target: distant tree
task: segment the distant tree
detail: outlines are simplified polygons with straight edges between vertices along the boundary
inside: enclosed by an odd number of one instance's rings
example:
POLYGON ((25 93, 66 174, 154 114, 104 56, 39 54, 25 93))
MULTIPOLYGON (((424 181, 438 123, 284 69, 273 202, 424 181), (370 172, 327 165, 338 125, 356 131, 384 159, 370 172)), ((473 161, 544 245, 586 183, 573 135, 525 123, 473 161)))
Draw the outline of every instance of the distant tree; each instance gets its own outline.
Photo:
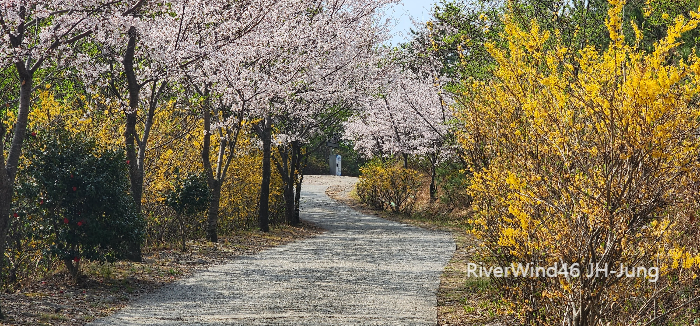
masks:
POLYGON ((454 134, 449 122, 454 118, 450 106, 452 99, 443 89, 446 80, 437 77, 437 73, 427 76, 402 69, 401 64, 393 61, 383 76, 384 81, 379 94, 366 101, 362 111, 350 120, 345 126, 345 136, 353 141, 357 151, 369 157, 376 156, 383 157, 396 156, 403 157, 405 169, 408 164, 408 157, 412 155, 427 158, 431 178, 430 195, 432 200, 437 199, 436 168, 439 163, 452 154, 451 148, 454 142, 454 134))

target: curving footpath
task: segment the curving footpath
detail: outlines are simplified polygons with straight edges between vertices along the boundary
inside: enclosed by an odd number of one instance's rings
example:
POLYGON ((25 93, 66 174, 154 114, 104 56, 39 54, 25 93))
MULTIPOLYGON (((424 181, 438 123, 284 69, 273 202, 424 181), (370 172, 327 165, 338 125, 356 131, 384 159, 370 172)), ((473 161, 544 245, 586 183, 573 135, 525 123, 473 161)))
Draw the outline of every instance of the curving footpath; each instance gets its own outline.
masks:
POLYGON ((305 185, 302 194, 302 219, 315 223, 328 231, 316 237, 288 244, 235 260, 228 264, 215 266, 146 296, 110 317, 95 321, 89 325, 401 325, 436 325, 436 294, 442 270, 452 255, 455 246, 450 234, 426 230, 362 214, 332 200, 325 195, 326 186, 334 181, 333 177, 316 177, 311 185, 305 185))

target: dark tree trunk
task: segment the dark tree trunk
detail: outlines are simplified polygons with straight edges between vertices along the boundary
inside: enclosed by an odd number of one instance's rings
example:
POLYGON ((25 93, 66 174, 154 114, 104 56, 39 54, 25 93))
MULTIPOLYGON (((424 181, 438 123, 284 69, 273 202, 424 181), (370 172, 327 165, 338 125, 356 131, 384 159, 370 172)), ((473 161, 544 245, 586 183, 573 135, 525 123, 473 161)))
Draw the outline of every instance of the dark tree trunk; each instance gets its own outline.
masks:
POLYGON ((78 279, 80 275, 80 267, 79 269, 80 264, 79 261, 75 261, 71 258, 64 258, 63 260, 65 265, 71 276, 74 282, 77 283, 78 279))
POLYGON ((218 242, 218 230, 217 232, 220 205, 221 189, 222 186, 220 180, 214 180, 213 185, 210 185, 210 197, 207 220, 207 237, 208 241, 213 242, 218 242))
POLYGON ((430 198, 431 202, 435 202, 437 199, 437 195, 436 174, 436 163, 437 159, 433 160, 434 159, 430 158, 431 168, 431 173, 430 194, 430 198))
POLYGON ((288 146, 280 146, 278 153, 280 154, 281 162, 275 160, 278 171, 281 174, 284 184, 285 216, 287 223, 294 226, 298 225, 300 222, 298 216, 299 207, 298 206, 298 194, 299 190, 298 183, 300 167, 300 146, 298 141, 294 141, 288 146))
POLYGON ((301 224, 301 219, 299 216, 299 212, 301 200, 301 185, 304 181, 304 169, 306 169, 306 164, 309 159, 309 151, 304 154, 301 153, 301 147, 299 147, 299 156, 297 160, 298 164, 299 164, 298 169, 299 173, 298 178, 296 185, 297 190, 294 194, 294 220, 299 224, 301 224))
MULTIPOLYGON (((139 139, 136 129, 138 121, 138 111, 141 92, 143 85, 139 84, 136 75, 134 68, 134 63, 135 49, 138 35, 135 27, 131 26, 128 32, 129 37, 127 47, 123 60, 124 74, 127 80, 127 84, 129 100, 129 107, 126 113, 126 117, 124 137, 129 174, 131 194, 139 214, 141 213, 143 190, 143 185, 145 173, 144 170, 147 144, 153 121, 158 101, 160 97, 167 85, 167 82, 161 82, 160 87, 157 86, 158 81, 153 81, 148 113, 147 114, 142 139, 139 139)), ((127 258, 133 261, 142 261, 141 248, 141 243, 133 243, 127 258)))
MULTIPOLYGON (((7 235, 9 231, 10 223, 10 213, 13 188, 12 181, 9 176, 6 167, 0 170, 0 277, 4 278, 3 272, 5 267, 5 254, 7 235)), ((2 132, 0 135, 3 139, 5 136, 5 125, 0 126, 2 132)), ((0 319, 4 318, 0 304, 0 319)), ((0 155, 5 152, 4 151, 0 151, 0 155)))
MULTIPOLYGON (((286 184, 285 188, 286 214, 288 224, 295 226, 299 225, 297 200, 296 199, 298 191, 296 185, 298 184, 299 168, 299 161, 300 147, 298 141, 292 141, 290 151, 287 151, 289 165, 285 172, 285 180, 286 184)), ((287 163, 285 159, 285 165, 287 163)))
MULTIPOLYGON (((141 213, 141 204, 143 189, 143 180, 144 176, 141 162, 139 162, 137 153, 138 139, 136 135, 136 128, 140 91, 141 87, 137 82, 134 69, 134 57, 137 35, 135 27, 132 26, 128 32, 129 36, 127 48, 124 56, 123 63, 125 74, 127 80, 129 95, 129 110, 126 114, 126 123, 124 135, 127 160, 129 168, 129 172, 131 193, 138 212, 141 213)), ((141 243, 134 243, 130 249, 127 258, 133 261, 141 261, 141 243)))
POLYGON ((291 220, 290 224, 297 227, 300 223, 299 214, 299 208, 300 176, 302 175, 301 166, 301 147, 298 141, 292 142, 292 146, 290 182, 289 186, 291 190, 292 198, 290 198, 291 204, 289 205, 292 209, 290 216, 291 220))
POLYGON ((259 205, 259 226, 261 231, 265 232, 269 232, 269 199, 270 191, 271 169, 271 120, 269 116, 266 116, 264 120, 264 125, 262 131, 263 152, 262 173, 262 178, 259 205))
POLYGON ((298 181, 296 184, 296 189, 294 203, 295 203, 294 218, 296 225, 300 225, 300 206, 301 188, 304 176, 302 172, 299 175, 298 181))
MULTIPOLYGON (((210 100, 209 85, 207 85, 202 89, 197 88, 197 92, 207 99, 203 111, 203 118, 204 136, 203 147, 201 155, 204 169, 207 176, 207 181, 209 192, 209 205, 207 213, 207 227, 206 225, 207 239, 211 242, 218 242, 218 225, 220 206, 220 201, 223 184, 226 179, 228 169, 233 158, 237 144, 239 134, 242 128, 243 114, 242 109, 237 117, 238 122, 233 133, 230 132, 230 125, 225 133, 221 127, 218 129, 219 137, 219 146, 217 157, 216 170, 212 165, 210 156, 211 152, 211 136, 212 112, 217 115, 217 110, 213 110, 210 100)), ((242 103, 242 108, 246 105, 242 103)), ((219 109, 218 114, 222 113, 219 109)))
POLYGON ((293 216, 294 206, 293 208, 294 193, 293 182, 291 174, 293 166, 289 163, 293 161, 289 146, 285 145, 277 147, 281 162, 275 159, 276 166, 284 184, 283 195, 285 203, 285 219, 287 223, 291 225, 293 222, 293 216))
POLYGON ((207 214, 207 225, 206 229, 207 235, 207 239, 211 242, 217 242, 218 240, 217 227, 218 223, 219 203, 221 184, 217 179, 210 161, 211 141, 211 105, 205 104, 203 111, 203 120, 204 133, 203 146, 201 154, 202 161, 207 177, 207 182, 210 194, 209 202, 209 206, 207 214))
POLYGON ((289 181, 285 183, 284 189, 285 211, 285 216, 286 220, 289 225, 296 225, 294 218, 295 203, 294 198, 295 200, 294 191, 295 189, 293 180, 289 179, 289 181))
POLYGON ((143 175, 139 168, 137 152, 138 142, 136 134, 136 128, 138 113, 139 100, 141 87, 136 79, 134 68, 134 58, 137 35, 136 29, 132 26, 128 32, 129 37, 126 51, 123 60, 124 71, 127 79, 129 98, 129 108, 126 114, 126 123, 124 135, 126 151, 129 168, 130 181, 132 196, 139 212, 140 212, 142 195, 143 175))
POLYGON ((408 168, 408 154, 405 153, 401 155, 403 155, 403 166, 404 168, 408 168))
POLYGON ((143 186, 143 172, 139 168, 136 145, 136 140, 135 133, 137 121, 137 113, 134 111, 126 114, 126 126, 124 135, 125 139, 126 154, 129 171, 131 194, 138 211, 141 212, 141 206, 143 186))
MULTIPOLYGON (((31 99, 31 95, 33 84, 33 71, 28 70, 23 63, 19 62, 15 66, 21 81, 18 113, 11 144, 5 164, 4 168, 0 170, 0 272, 4 271, 5 263, 5 253, 7 236, 10 226, 10 211, 12 204, 12 198, 16 173, 24 139, 25 138, 31 99)), ((0 137, 5 138, 6 132, 5 125, 0 126, 0 137)), ((0 157, 4 158, 5 148, 0 144, 0 157)), ((0 317, 3 316, 1 309, 0 311, 0 317)), ((4 143, 0 138, 0 143, 4 143)))
POLYGON ((296 226, 300 223, 295 218, 296 205, 295 196, 296 186, 298 174, 298 162, 299 142, 294 140, 291 144, 291 152, 289 173, 288 175, 289 201, 287 204, 287 209, 289 210, 288 219, 288 223, 291 225, 296 226))

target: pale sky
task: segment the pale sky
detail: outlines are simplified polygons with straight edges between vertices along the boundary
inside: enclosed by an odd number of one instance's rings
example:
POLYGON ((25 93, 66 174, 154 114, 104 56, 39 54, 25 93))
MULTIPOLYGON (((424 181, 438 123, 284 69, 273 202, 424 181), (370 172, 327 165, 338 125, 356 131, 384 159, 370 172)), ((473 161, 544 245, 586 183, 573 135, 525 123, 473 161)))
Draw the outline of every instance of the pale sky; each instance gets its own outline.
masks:
POLYGON ((393 37, 390 41, 391 44, 395 45, 401 42, 407 41, 410 36, 410 30, 413 25, 411 17, 421 23, 425 23, 429 18, 432 5, 438 1, 436 0, 402 0, 402 2, 396 5, 389 7, 386 12, 387 16, 395 20, 396 25, 392 30, 393 37))

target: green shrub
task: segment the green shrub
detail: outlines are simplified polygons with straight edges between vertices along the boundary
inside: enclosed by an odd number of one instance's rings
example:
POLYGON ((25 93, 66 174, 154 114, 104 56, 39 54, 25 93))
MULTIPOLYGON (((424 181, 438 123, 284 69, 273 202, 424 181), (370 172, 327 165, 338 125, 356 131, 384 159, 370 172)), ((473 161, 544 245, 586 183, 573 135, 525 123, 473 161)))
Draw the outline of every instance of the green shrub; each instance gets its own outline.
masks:
POLYGON ((375 163, 367 165, 360 169, 361 173, 356 190, 361 201, 377 209, 390 210, 397 213, 410 213, 413 209, 417 193, 420 186, 420 177, 418 172, 414 170, 395 166, 387 166, 375 163))
POLYGON ((441 189, 440 200, 450 208, 466 208, 470 207, 472 198, 468 193, 469 181, 469 176, 459 164, 451 163, 447 163, 440 166, 436 169, 436 181, 439 189, 441 189))
POLYGON ((41 239, 47 248, 46 252, 60 258, 74 277, 78 276, 80 259, 85 258, 93 260, 110 261, 126 257, 135 243, 140 243, 143 237, 144 223, 140 217, 129 193, 126 157, 122 151, 100 149, 94 140, 84 140, 85 136, 73 134, 60 125, 29 138, 24 154, 26 163, 19 172, 13 211, 16 221, 32 224, 28 238, 41 239))
POLYGON ((205 173, 192 174, 188 174, 183 178, 176 172, 176 177, 173 183, 173 189, 165 192, 165 204, 176 212, 176 218, 180 226, 181 248, 183 252, 186 250, 186 244, 188 232, 187 225, 197 225, 196 221, 191 221, 196 215, 204 212, 208 208, 210 195, 207 181, 207 177, 205 173))

